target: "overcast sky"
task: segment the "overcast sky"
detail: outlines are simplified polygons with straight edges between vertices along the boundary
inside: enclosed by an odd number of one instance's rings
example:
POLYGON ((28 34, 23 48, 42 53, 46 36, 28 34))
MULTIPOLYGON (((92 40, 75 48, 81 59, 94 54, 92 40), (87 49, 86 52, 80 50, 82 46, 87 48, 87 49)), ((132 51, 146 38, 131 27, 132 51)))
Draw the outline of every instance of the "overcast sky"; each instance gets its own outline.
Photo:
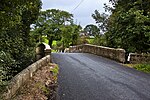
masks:
POLYGON ((95 22, 93 18, 92 17, 91 18, 92 12, 93 14, 96 9, 100 11, 100 12, 104 12, 103 6, 104 8, 104 3, 108 3, 109 0, 42 0, 43 5, 42 6, 42 10, 51 9, 58 9, 67 11, 73 14, 74 16, 74 21, 78 23, 79 24, 80 22, 80 25, 84 27, 85 26, 89 24, 95 24, 95 22), (80 6, 76 9, 75 9, 77 6, 81 1, 83 1, 80 6))

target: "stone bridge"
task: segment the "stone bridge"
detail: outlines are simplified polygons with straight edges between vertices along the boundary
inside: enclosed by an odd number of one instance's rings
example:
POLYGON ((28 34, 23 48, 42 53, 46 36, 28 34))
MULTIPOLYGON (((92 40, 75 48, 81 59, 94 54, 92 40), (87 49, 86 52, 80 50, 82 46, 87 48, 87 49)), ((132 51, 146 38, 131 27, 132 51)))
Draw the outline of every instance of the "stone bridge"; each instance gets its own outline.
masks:
MULTIPOLYGON (((45 57, 36 62, 25 69, 11 80, 11 84, 9 85, 5 96, 9 98, 14 95, 17 90, 21 85, 25 83, 27 79, 31 78, 33 73, 39 68, 43 66, 51 61, 58 64, 60 68, 60 73, 58 79, 59 84, 58 91, 59 96, 58 99, 61 100, 150 100, 150 75, 136 70, 131 68, 126 67, 121 64, 125 62, 125 50, 121 49, 117 49, 100 46, 85 44, 86 45, 81 45, 70 47, 69 50, 70 53, 52 53, 50 57, 49 53, 50 54, 49 50, 45 50, 48 56, 45 57)), ((150 57, 150 56, 141 55, 136 57, 135 55, 131 54, 130 56, 130 60, 135 63, 139 60, 144 61, 144 59, 146 59, 145 61, 149 61, 150 57)))
MULTIPOLYGON (((86 45, 82 45, 74 46, 69 48, 70 53, 52 53, 52 60, 59 65, 60 69, 60 73, 58 78, 59 88, 58 87, 59 100, 150 100, 150 75, 125 66, 121 63, 125 63, 125 50, 121 49, 117 49, 100 46, 85 44, 86 45)), ((144 55, 136 56, 136 54, 131 54, 129 60, 135 63, 137 63, 140 58, 141 62, 148 61, 149 61, 150 56, 144 55)))

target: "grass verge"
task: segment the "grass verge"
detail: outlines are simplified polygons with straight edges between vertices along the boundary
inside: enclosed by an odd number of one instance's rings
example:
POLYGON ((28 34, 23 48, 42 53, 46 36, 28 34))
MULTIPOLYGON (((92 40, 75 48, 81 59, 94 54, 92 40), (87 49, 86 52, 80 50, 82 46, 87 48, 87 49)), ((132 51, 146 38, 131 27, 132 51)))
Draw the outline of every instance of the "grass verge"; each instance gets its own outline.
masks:
POLYGON ((150 73, 150 64, 137 64, 132 68, 134 68, 141 71, 148 73, 150 73))
POLYGON ((150 73, 150 63, 147 63, 143 64, 124 64, 127 66, 131 68, 138 69, 136 70, 142 71, 148 73, 150 73))

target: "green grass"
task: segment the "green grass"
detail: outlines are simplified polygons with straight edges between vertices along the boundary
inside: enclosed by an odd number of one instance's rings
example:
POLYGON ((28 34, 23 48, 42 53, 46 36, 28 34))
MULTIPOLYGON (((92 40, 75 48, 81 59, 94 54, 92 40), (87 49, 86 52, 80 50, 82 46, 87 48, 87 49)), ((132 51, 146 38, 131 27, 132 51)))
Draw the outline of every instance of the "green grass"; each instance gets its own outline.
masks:
POLYGON ((136 64, 122 64, 124 65, 131 68, 134 68, 135 65, 138 65, 136 64))
POLYGON ((46 95, 49 95, 50 91, 50 89, 48 87, 44 86, 42 86, 41 89, 46 95))
POLYGON ((131 68, 138 69, 136 70, 142 71, 148 73, 150 73, 150 63, 146 63, 144 64, 125 64, 125 66, 127 66, 131 68))
POLYGON ((132 68, 134 68, 141 71, 148 73, 150 73, 150 64, 137 64, 132 68))
POLYGON ((59 69, 57 64, 55 67, 50 70, 54 73, 54 77, 55 76, 57 75, 59 71, 58 72, 59 69))
MULTIPOLYGON (((53 72, 54 76, 57 76, 59 72, 59 68, 57 64, 55 64, 55 66, 49 70, 53 72)), ((51 63, 48 64, 51 65, 51 63)))

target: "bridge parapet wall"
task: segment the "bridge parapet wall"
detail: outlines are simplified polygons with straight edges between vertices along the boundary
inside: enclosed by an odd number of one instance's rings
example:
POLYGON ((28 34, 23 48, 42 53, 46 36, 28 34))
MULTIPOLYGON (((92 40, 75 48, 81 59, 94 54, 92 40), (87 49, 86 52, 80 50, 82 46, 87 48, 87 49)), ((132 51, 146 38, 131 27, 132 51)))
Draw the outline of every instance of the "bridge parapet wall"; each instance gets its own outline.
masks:
POLYGON ((124 63, 125 61, 125 51, 126 50, 122 49, 117 48, 119 49, 112 48, 101 46, 87 44, 83 44, 83 45, 74 46, 69 48, 69 51, 72 52, 78 52, 89 53, 94 54, 105 57, 118 61, 124 63))
POLYGON ((141 63, 150 63, 150 54, 140 54, 134 53, 130 53, 129 56, 128 61, 129 59, 130 63, 134 64, 141 63))
POLYGON ((7 88, 4 93, 3 95, 2 93, 2 95, 4 99, 4 100, 8 100, 14 95, 15 95, 19 88, 24 84, 25 84, 25 83, 29 78, 33 78, 32 77, 35 71, 36 73, 37 69, 41 68, 41 67, 46 65, 50 62, 51 58, 50 60, 50 55, 46 55, 48 56, 44 57, 41 59, 37 61, 31 65, 29 66, 25 69, 19 73, 14 77, 12 78, 8 86, 7 87, 7 88))
POLYGON ((79 45, 75 46, 70 46, 69 48, 69 52, 72 53, 79 53, 83 52, 83 45, 79 45))

